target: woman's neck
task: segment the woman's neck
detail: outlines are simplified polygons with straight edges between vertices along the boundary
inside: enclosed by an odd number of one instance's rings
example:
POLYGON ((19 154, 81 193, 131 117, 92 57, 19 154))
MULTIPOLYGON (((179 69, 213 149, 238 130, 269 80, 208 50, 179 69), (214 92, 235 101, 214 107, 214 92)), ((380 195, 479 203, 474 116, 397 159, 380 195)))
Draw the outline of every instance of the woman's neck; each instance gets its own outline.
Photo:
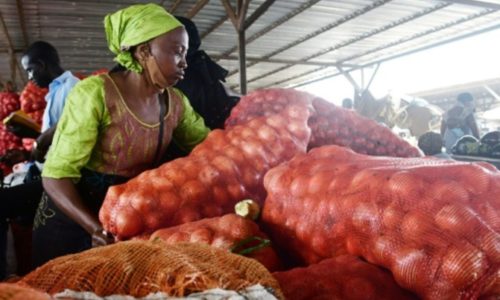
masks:
POLYGON ((123 87, 126 93, 139 99, 145 99, 156 98, 157 95, 163 91, 155 87, 144 72, 140 74, 129 70, 120 73, 120 77, 122 77, 124 85, 123 87))

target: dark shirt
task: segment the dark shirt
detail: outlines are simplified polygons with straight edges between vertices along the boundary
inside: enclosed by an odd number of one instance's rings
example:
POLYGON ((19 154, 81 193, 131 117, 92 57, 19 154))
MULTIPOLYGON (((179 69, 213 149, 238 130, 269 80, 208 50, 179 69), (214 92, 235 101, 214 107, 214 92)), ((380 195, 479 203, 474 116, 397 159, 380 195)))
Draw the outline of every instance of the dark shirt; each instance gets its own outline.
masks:
POLYGON ((187 56, 188 67, 185 71, 184 79, 176 85, 188 98, 192 106, 204 119, 207 126, 212 129, 224 127, 224 122, 230 114, 231 109, 235 106, 239 99, 238 97, 230 96, 227 93, 222 83, 229 72, 216 63, 201 49, 187 56))

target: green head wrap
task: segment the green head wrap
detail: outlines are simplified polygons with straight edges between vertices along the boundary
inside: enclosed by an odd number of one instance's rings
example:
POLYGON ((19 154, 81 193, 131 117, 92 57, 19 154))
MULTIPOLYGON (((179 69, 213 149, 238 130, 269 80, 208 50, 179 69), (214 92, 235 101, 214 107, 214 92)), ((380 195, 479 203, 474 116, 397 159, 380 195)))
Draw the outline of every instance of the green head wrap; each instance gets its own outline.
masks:
POLYGON ((129 70, 141 73, 143 68, 133 57, 131 52, 129 51, 130 47, 135 46, 159 36, 183 25, 175 17, 168 13, 165 9, 158 5, 149 3, 151 4, 143 4, 133 5, 106 16, 104 20, 105 31, 109 49, 117 55, 114 60, 129 70))

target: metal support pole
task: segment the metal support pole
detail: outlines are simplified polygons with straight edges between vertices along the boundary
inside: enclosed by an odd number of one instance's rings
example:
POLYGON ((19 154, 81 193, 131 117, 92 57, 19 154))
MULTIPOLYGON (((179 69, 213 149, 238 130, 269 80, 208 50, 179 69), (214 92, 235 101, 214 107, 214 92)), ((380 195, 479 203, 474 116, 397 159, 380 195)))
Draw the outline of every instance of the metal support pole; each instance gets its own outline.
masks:
POLYGON ((240 94, 245 95, 247 91, 246 69, 246 51, 245 34, 245 30, 246 29, 242 28, 238 31, 238 40, 239 58, 239 62, 240 84, 240 94))

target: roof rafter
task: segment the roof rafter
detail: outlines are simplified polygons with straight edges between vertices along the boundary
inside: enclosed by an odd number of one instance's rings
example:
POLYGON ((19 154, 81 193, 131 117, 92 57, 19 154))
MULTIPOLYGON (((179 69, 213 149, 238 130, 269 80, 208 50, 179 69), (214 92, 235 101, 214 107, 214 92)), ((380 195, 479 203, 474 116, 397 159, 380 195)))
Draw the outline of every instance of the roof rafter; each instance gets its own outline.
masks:
MULTIPOLYGON (((284 23, 295 16, 303 12, 321 0, 309 0, 300 6, 278 20, 274 22, 270 25, 256 33, 247 39, 245 41, 247 45, 267 33, 284 23)), ((230 49, 224 52, 221 56, 223 58, 227 57, 233 52, 237 50, 237 46, 235 46, 230 49)), ((253 17, 252 15, 249 19, 253 17)), ((247 26, 244 28, 248 28, 247 26)))
POLYGON ((20 66, 18 60, 16 59, 15 50, 7 27, 5 21, 1 12, 0 13, 0 22, 1 28, 7 42, 8 48, 8 54, 10 55, 10 59, 11 77, 13 82, 17 81, 16 80, 16 67, 19 72, 20 78, 24 81, 22 82, 26 83, 26 80, 24 76, 24 72, 20 66))
POLYGON ((21 0, 16 0, 17 11, 20 25, 21 31, 22 31, 24 46, 25 47, 27 48, 29 44, 28 33, 27 35, 26 24, 24 14, 24 12, 23 5, 21 0))
POLYGON ((474 0, 443 0, 450 3, 460 4, 478 7, 485 8, 489 9, 500 10, 500 4, 495 3, 491 2, 474 0))
MULTIPOLYGON (((381 27, 365 33, 361 35, 341 43, 325 49, 319 51, 313 54, 308 56, 301 59, 306 61, 317 57, 338 49, 352 44, 372 36, 388 30, 400 25, 411 21, 429 14, 448 6, 452 4, 446 3, 442 3, 432 7, 428 8, 406 17, 405 17, 381 27)), ((295 65, 291 64, 266 73, 256 77, 249 80, 249 82, 255 81, 294 66, 295 65)))
POLYGON ((264 14, 275 1, 276 0, 267 0, 262 4, 253 12, 251 16, 244 20, 243 29, 245 30, 249 28, 262 14, 264 14))
MULTIPOLYGON (((422 37, 472 20, 496 12, 492 10, 484 10, 484 11, 468 16, 455 21, 449 22, 438 27, 430 29, 396 41, 383 45, 355 55, 350 56, 336 62, 344 66, 349 61, 366 55, 372 53, 405 43, 422 37)), ((443 41, 395 55, 366 64, 355 67, 349 71, 366 67, 403 56, 445 44, 481 33, 500 28, 500 24, 484 29, 480 30, 443 41)), ((309 75, 325 68, 318 68, 307 73, 295 76, 292 78, 275 82, 272 85, 280 84, 300 77, 309 75)), ((319 81, 315 79, 313 80, 309 80, 294 86, 294 87, 301 86, 319 81)), ((336 73, 325 77, 325 79, 340 75, 340 73, 336 73)))
POLYGON ((170 6, 169 11, 171 14, 175 14, 174 13, 180 5, 182 1, 183 0, 175 0, 173 4, 170 6))
POLYGON ((210 0, 198 0, 191 9, 186 15, 186 17, 190 19, 194 17, 209 1, 210 0))
MULTIPOLYGON (((362 15, 374 9, 391 1, 392 0, 380 0, 374 2, 339 19, 334 22, 327 25, 288 44, 270 53, 263 56, 262 58, 267 59, 280 53, 288 49, 306 41, 315 37, 322 33, 327 31, 344 23, 362 15)), ((256 80, 268 76, 264 75, 254 80, 256 80)), ((237 72, 235 71, 229 73, 230 76, 237 72)), ((255 65, 255 63, 251 63, 247 66, 255 65)))
POLYGON ((208 29, 203 33, 200 35, 201 39, 205 38, 207 36, 212 32, 222 25, 225 21, 229 18, 227 14, 226 14, 217 21, 208 29))
MULTIPOLYGON (((249 61, 261 63, 266 63, 289 64, 303 65, 320 66, 336 66, 339 64, 335 63, 318 62, 302 61, 295 60, 279 59, 264 59, 257 57, 247 57, 248 62, 249 61)), ((221 59, 235 61, 233 60, 238 60, 238 56, 231 56, 223 58, 219 56, 215 55, 211 55, 210 57, 214 59, 221 59)), ((355 65, 343 64, 343 66, 348 67, 355 67, 355 65)))

